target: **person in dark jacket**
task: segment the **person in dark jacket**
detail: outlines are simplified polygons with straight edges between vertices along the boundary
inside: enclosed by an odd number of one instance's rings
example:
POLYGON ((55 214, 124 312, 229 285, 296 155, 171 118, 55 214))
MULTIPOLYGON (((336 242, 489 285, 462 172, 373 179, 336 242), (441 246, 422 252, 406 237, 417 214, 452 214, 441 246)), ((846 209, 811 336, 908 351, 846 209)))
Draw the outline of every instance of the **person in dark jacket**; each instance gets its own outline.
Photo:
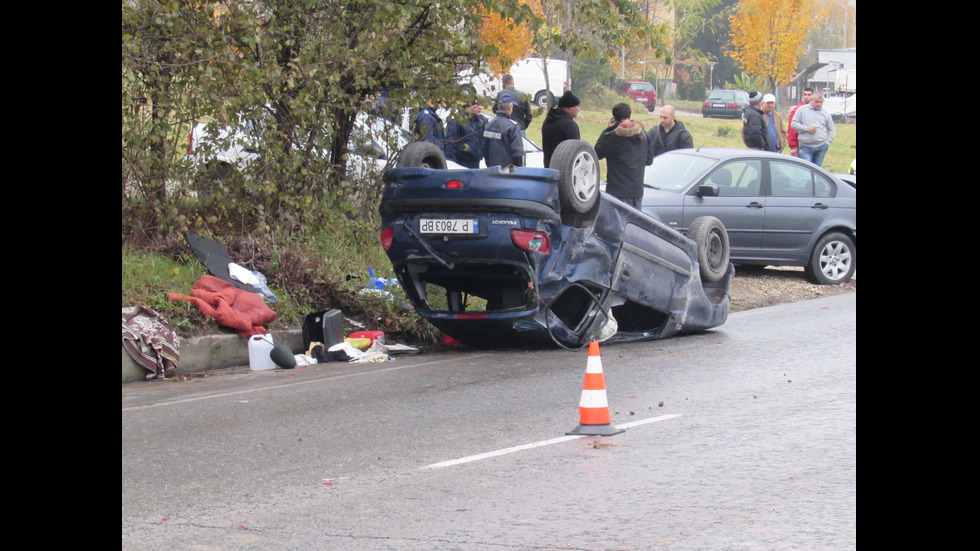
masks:
POLYGON ((659 114, 661 122, 648 133, 654 149, 654 156, 677 149, 693 148, 693 138, 682 122, 676 120, 675 108, 671 105, 664 105, 660 110, 659 114))
POLYGON ((510 74, 504 74, 501 80, 503 88, 497 95, 492 108, 495 113, 499 110, 500 98, 505 95, 508 95, 515 100, 515 105, 512 111, 511 118, 518 122, 521 126, 522 131, 526 131, 527 128, 531 123, 533 116, 529 100, 529 95, 519 90, 515 86, 514 77, 510 74))
POLYGON ((580 100, 570 91, 566 90, 559 100, 556 108, 550 110, 542 125, 542 145, 544 166, 548 168, 553 152, 560 142, 571 139, 580 139, 580 134, 578 126, 574 119, 580 111, 580 100))
POLYGON ((639 208, 643 193, 643 183, 645 166, 652 163, 654 156, 652 143, 640 123, 630 119, 631 109, 627 103, 617 103, 612 110, 612 116, 607 127, 600 135, 594 148, 598 158, 607 160, 606 170, 607 180, 605 191, 611 195, 634 207, 639 208))
POLYGON ((523 136, 519 124, 510 117, 516 101, 508 95, 503 95, 498 102, 499 109, 496 113, 496 117, 486 124, 483 135, 483 153, 487 167, 496 166, 524 166, 523 136))
POLYGON ((742 117, 743 124, 742 135, 744 143, 748 148, 766 150, 770 150, 768 138, 768 132, 765 114, 761 111, 760 107, 763 96, 760 92, 754 91, 749 96, 749 107, 744 109, 742 117))
POLYGON ((448 122, 446 140, 446 158, 468 168, 479 168, 480 162, 483 158, 483 135, 485 124, 481 115, 482 107, 479 102, 474 101, 464 106, 462 120, 453 119, 448 122))
POLYGON ((434 108, 431 100, 429 100, 426 106, 419 111, 415 118, 413 126, 413 134, 416 140, 423 141, 428 141, 436 144, 445 155, 446 152, 445 137, 445 130, 443 121, 434 108))

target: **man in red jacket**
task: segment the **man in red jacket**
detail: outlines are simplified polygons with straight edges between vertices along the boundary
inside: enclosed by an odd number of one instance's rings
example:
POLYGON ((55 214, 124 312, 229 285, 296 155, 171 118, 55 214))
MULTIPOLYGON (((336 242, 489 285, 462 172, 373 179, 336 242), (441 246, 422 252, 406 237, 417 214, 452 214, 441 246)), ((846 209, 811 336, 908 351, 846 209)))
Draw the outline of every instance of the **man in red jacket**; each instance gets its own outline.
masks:
MULTIPOLYGON (((787 143, 790 148, 790 155, 799 157, 799 143, 797 131, 792 128, 791 125, 788 125, 787 134, 787 143)), ((802 101, 790 111, 788 120, 791 122, 797 110, 800 106, 810 103, 813 93, 813 89, 807 86, 803 91, 802 101)))

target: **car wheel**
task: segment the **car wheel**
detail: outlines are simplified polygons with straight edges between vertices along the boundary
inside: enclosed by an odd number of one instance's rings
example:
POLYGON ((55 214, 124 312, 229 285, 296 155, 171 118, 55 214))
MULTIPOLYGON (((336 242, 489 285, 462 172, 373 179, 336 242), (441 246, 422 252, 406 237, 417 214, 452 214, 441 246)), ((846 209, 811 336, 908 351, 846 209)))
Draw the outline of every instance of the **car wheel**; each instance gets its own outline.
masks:
POLYGON ((727 231, 722 222, 715 217, 704 216, 694 219, 688 231, 688 237, 697 242, 697 255, 700 268, 701 278, 706 281, 713 282, 721 280, 727 272, 729 264, 730 252, 730 246, 727 231))
POLYGON ((216 183, 220 182, 227 178, 231 172, 231 166, 222 162, 211 162, 206 165, 205 169, 197 174, 196 179, 196 189, 198 199, 202 201, 210 199, 214 194, 214 190, 216 183))
POLYGON ((472 84, 462 84, 460 87, 461 90, 469 96, 473 98, 477 98, 477 92, 475 88, 472 84))
POLYGON ((599 192, 599 167, 598 158, 592 146, 583 140, 566 140, 559 143, 551 157, 549 167, 560 171, 559 187, 559 197, 563 213, 567 211, 572 211, 578 213, 585 213, 591 210, 598 200, 599 192))
POLYGON ((835 285, 849 282, 856 268, 856 249, 854 243, 846 234, 835 232, 826 235, 819 239, 811 254, 809 264, 804 268, 807 279, 813 283, 824 285, 835 285))
POLYGON ((415 167, 439 169, 447 169, 447 163, 444 155, 441 149, 433 143, 426 141, 419 141, 408 144, 400 153, 397 167, 415 167))
POLYGON ((553 96, 550 92, 546 93, 542 92, 536 95, 534 99, 534 104, 541 107, 547 108, 550 97, 551 104, 554 105, 554 100, 553 96))

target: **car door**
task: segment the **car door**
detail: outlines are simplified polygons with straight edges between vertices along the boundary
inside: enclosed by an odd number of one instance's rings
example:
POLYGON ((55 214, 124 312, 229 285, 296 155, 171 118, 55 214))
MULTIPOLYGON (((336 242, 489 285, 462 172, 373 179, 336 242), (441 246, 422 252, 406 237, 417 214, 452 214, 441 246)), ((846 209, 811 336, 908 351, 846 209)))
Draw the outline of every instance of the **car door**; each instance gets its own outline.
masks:
POLYGON ((721 220, 727 229, 729 236, 731 256, 735 258, 748 258, 755 257, 761 247, 765 213, 763 198, 761 194, 761 185, 762 161, 758 159, 741 159, 725 163, 717 167, 690 190, 684 199, 683 228, 689 228, 694 219, 703 216, 713 216, 721 220), (697 191, 700 183, 716 184, 719 191, 718 196, 699 196, 697 191))
POLYGON ((792 161, 770 160, 769 164, 770 178, 770 195, 766 201, 763 247, 772 258, 803 259, 808 255, 809 244, 832 206, 836 190, 833 182, 806 164, 792 161))

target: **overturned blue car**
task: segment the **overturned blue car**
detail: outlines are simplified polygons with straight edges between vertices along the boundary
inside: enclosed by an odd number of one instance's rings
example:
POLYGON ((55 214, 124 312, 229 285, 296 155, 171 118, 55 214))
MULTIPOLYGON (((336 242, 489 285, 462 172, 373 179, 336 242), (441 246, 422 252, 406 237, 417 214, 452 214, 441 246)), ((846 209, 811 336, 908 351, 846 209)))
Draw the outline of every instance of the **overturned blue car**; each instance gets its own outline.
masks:
POLYGON ((448 169, 440 150, 428 142, 412 143, 401 152, 398 166, 384 173, 385 188, 379 208, 382 219, 381 241, 399 282, 419 315, 440 330, 463 343, 484 347, 549 346, 578 349, 592 341, 617 342, 655 339, 713 328, 725 323, 730 309, 729 289, 735 271, 729 260, 729 241, 724 225, 716 218, 707 216, 693 222, 685 236, 600 190, 598 157, 589 143, 579 140, 566 140, 555 150, 550 168, 490 167, 483 169, 448 169))

